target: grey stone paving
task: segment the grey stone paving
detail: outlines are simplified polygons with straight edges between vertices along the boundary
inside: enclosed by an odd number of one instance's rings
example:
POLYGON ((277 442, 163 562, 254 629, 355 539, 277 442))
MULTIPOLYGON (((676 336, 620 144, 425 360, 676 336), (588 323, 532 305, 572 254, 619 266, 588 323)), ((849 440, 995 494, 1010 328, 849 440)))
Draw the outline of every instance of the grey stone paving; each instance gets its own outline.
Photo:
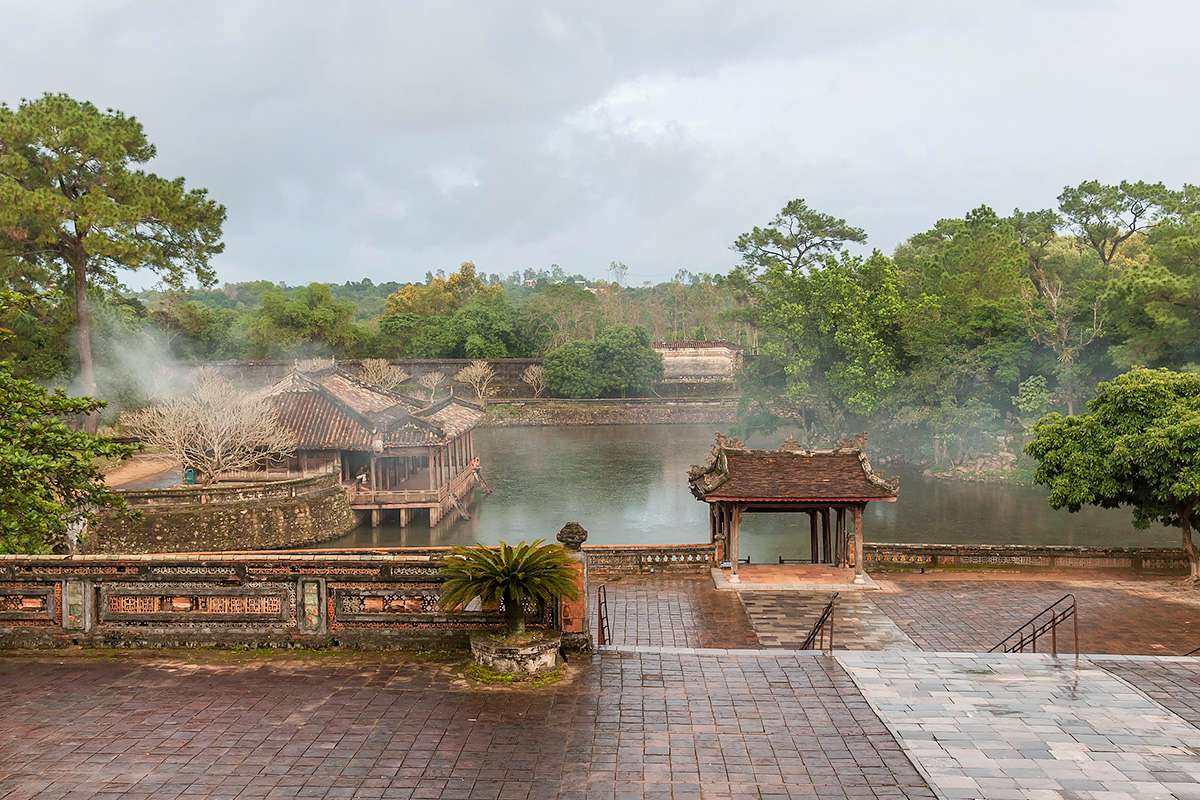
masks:
MULTIPOLYGON (((788 591, 740 592, 740 598, 759 642, 766 647, 794 648, 801 645, 829 601, 830 592, 788 591)), ((858 591, 840 592, 835 606, 834 621, 834 643, 836 649, 916 651, 920 649, 907 634, 868 597, 872 592, 858 591)))
POLYGON ((1200 798, 1200 731, 1114 675, 1085 660, 1056 662, 1047 656, 1028 656, 884 653, 846 653, 837 657, 874 709, 940 797, 1039 800, 1055 798, 1079 798, 1089 800, 1156 800, 1160 798, 1200 798))

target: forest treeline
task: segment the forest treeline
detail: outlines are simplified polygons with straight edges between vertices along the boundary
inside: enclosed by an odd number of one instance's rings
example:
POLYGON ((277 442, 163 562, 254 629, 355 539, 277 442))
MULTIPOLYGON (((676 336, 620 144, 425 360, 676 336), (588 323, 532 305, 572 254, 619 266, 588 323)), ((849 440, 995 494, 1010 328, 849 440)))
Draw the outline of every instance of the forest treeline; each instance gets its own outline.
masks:
MULTIPOLYGON (((606 331, 640 327, 652 339, 723 339, 742 344, 750 355, 743 377, 743 428, 770 428, 782 421, 801 426, 814 443, 868 429, 917 462, 944 464, 991 452, 1049 410, 1080 411, 1099 382, 1137 365, 1194 371, 1200 361, 1200 192, 1189 186, 1174 190, 1156 182, 1084 183, 1065 189, 1051 208, 1002 214, 984 205, 913 235, 889 253, 865 251, 866 231, 794 199, 773 219, 735 239, 727 275, 696 275, 682 270, 669 282, 629 287, 626 267, 615 261, 605 279, 587 278, 556 266, 503 274, 486 272, 470 262, 413 283, 360 281, 287 286, 261 281, 198 288, 129 292, 113 281, 89 287, 97 362, 103 362, 135 336, 151 334, 178 360, 269 359, 321 356, 405 358, 554 356, 566 364, 572 343, 596 341, 606 331)), ((7 308, 0 324, 14 331, 1 354, 20 375, 49 380, 73 372, 73 307, 63 273, 28 260, 0 260, 6 286, 35 301, 7 308)))

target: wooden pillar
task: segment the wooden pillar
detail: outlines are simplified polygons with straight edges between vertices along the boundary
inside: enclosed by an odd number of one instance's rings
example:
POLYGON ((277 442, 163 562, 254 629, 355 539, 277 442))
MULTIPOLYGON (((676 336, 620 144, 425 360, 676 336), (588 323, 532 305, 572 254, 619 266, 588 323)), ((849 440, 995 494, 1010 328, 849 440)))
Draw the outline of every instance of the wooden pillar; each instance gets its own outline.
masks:
POLYGON ((735 583, 740 581, 738 574, 739 552, 739 532, 741 513, 741 507, 734 507, 731 512, 730 530, 729 534, 730 544, 730 550, 731 572, 730 581, 735 583))
POLYGON ((430 447, 427 450, 427 464, 429 479, 429 488, 432 490, 436 488, 434 448, 430 447))
POLYGON ((403 508, 398 509, 398 523, 400 528, 405 528, 409 526, 411 518, 411 509, 403 508))
POLYGON ((836 511, 836 520, 834 536, 834 557, 833 562, 839 567, 844 566, 846 549, 845 545, 847 525, 846 524, 846 508, 838 508, 836 511))
POLYGON ((817 512, 814 509, 807 512, 810 519, 810 561, 814 564, 819 563, 819 558, 820 544, 819 540, 817 512))
POLYGON ((380 527, 382 520, 382 510, 377 508, 371 510, 371 525, 374 529, 380 527))
POLYGON ((832 537, 831 528, 831 516, 829 508, 825 508, 820 511, 821 517, 821 549, 822 551, 820 563, 826 564, 832 563, 831 554, 831 541, 832 537))
POLYGON ((715 544, 717 540, 716 504, 709 504, 710 539, 710 543, 715 544))
POLYGON ((377 481, 377 461, 375 457, 371 455, 369 462, 369 477, 371 489, 376 491, 379 487, 377 481))
POLYGON ((855 537, 854 551, 855 555, 855 573, 854 583, 859 584, 866 583, 866 577, 863 552, 863 506, 856 506, 853 510, 855 537))

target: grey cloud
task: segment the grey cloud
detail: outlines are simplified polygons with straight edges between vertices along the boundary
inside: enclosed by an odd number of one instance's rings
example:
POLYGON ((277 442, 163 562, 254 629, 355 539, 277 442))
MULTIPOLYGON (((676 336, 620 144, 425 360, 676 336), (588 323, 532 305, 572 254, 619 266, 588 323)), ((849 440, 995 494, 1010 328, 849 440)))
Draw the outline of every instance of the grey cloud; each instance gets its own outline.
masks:
POLYGON ((60 90, 138 115, 160 150, 154 169, 205 187, 229 208, 225 251, 216 264, 222 280, 415 279, 468 258, 495 273, 553 263, 598 275, 613 258, 628 262, 636 280, 665 278, 680 267, 721 272, 730 266, 729 242, 796 195, 867 228, 875 245, 889 248, 903 237, 985 201, 1000 209, 1049 204, 1063 183, 1093 176, 1195 181, 1200 165, 1194 144, 1200 112, 1185 99, 1200 61, 1188 38, 1200 14, 1185 3, 1088 2, 983 4, 954 2, 748 3, 242 3, 128 2, 44 4, 0 0, 0 12, 15 35, 0 54, 0 100, 60 90))

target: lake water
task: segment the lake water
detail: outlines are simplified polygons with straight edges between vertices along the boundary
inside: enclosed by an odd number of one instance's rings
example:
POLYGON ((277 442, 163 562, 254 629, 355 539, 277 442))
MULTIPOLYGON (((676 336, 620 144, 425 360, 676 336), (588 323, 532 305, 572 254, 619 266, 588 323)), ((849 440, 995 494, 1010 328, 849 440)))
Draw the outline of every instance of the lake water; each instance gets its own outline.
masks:
MULTIPOLYGON (((495 491, 487 497, 480 494, 470 506, 471 520, 450 519, 432 531, 423 520, 403 530, 393 524, 374 529, 365 525, 324 546, 348 547, 445 545, 513 541, 538 537, 550 540, 565 521, 578 520, 590 533, 590 543, 655 543, 707 541, 708 534, 707 506, 691 496, 686 480, 689 465, 704 462, 713 443, 714 427, 707 425, 630 425, 499 428, 477 430, 476 443, 485 479, 495 491)), ((900 491, 897 503, 869 503, 864 519, 865 541, 889 542, 1066 544, 1108 546, 1176 546, 1178 533, 1173 529, 1134 530, 1127 510, 1086 509, 1076 514, 1050 510, 1039 488, 955 482, 926 478, 917 471, 876 466, 876 471, 888 478, 900 476, 900 491)), ((743 517, 741 551, 755 562, 774 561, 779 557, 804 558, 809 553, 807 514, 751 514, 743 517)), ((750 445, 775 447, 783 434, 750 445)))

